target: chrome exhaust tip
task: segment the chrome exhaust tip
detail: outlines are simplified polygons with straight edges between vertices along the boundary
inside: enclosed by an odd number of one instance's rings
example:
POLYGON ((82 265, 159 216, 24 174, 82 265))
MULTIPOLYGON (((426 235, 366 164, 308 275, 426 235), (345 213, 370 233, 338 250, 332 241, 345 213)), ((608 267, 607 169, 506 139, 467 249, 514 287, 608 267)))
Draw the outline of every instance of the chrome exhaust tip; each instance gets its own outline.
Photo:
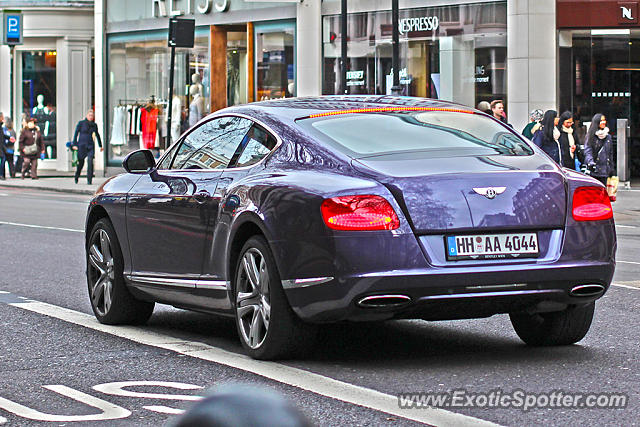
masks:
POLYGON ((598 296, 605 292, 605 286, 598 284, 586 284, 582 285, 574 286, 569 292, 570 295, 576 297, 589 297, 598 296))
POLYGON ((361 307, 366 308, 395 308, 409 304, 411 301, 411 297, 404 295, 374 295, 365 297, 359 300, 357 304, 361 307))

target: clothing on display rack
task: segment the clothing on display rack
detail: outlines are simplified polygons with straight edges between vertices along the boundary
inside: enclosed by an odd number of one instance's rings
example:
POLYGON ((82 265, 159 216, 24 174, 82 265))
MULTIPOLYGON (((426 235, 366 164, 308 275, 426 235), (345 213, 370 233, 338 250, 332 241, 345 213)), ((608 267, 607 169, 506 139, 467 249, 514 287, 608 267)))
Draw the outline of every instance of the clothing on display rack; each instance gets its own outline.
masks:
POLYGON ((151 104, 141 110, 141 122, 142 144, 144 148, 149 149, 155 148, 157 143, 157 126, 159 109, 155 105, 151 104))
POLYGON ((120 146, 127 144, 127 126, 127 106, 117 106, 114 108, 113 117, 114 117, 113 121, 110 142, 111 147, 120 146))

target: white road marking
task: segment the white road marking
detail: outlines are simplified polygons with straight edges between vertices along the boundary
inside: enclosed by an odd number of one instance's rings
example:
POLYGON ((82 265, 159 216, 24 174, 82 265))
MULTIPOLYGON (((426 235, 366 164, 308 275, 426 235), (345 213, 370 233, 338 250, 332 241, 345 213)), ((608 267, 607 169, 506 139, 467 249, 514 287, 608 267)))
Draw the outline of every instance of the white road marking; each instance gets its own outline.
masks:
POLYGON ((181 409, 172 408, 164 406, 143 406, 143 408, 151 411, 164 414, 175 415, 180 415, 184 413, 185 411, 181 409))
POLYGON ((621 283, 612 283, 613 286, 619 287, 636 290, 636 291, 640 290, 640 286, 634 286, 621 283))
MULTIPOLYGON (((8 194, 4 193, 0 193, 0 197, 5 197, 9 196, 8 194)), ((0 421, 1 423, 1 419, 0 421)))
POLYGON ((633 229, 638 228, 637 226, 633 226, 617 224, 616 223, 616 227, 623 228, 629 228, 633 229))
POLYGON ((124 390, 125 387, 138 387, 142 386, 163 387, 172 388, 180 390, 199 390, 204 388, 196 385, 174 382, 150 381, 126 381, 124 382, 114 382, 105 384, 101 384, 93 386, 94 390, 110 395, 125 397, 130 397, 156 399, 195 401, 201 400, 204 397, 193 395, 175 395, 155 393, 136 392, 128 390, 124 390))
POLYGON ((640 265, 640 262, 624 261, 620 260, 616 260, 617 263, 622 263, 629 264, 640 265))
POLYGON ((10 222, 0 221, 0 225, 8 225, 20 227, 36 228, 56 230, 73 232, 84 233, 84 230, 71 229, 67 228, 58 227, 44 226, 40 225, 26 224, 10 222))
POLYGON ((200 342, 182 340, 139 328, 122 326, 116 327, 98 323, 94 316, 42 302, 32 301, 9 304, 12 306, 37 313, 146 345, 164 349, 188 356, 216 363, 261 376, 268 379, 334 399, 404 418, 437 426, 496 426, 497 424, 480 419, 436 408, 420 409, 419 411, 403 410, 399 408, 397 396, 391 395, 278 363, 254 360, 248 357, 217 348, 200 342))
POLYGON ((89 406, 99 409, 102 413, 87 415, 59 415, 44 413, 30 408, 1 397, 0 398, 0 408, 13 413, 21 417, 39 421, 58 422, 96 421, 126 418, 132 415, 130 411, 106 401, 62 385, 45 385, 44 388, 83 403, 89 406))

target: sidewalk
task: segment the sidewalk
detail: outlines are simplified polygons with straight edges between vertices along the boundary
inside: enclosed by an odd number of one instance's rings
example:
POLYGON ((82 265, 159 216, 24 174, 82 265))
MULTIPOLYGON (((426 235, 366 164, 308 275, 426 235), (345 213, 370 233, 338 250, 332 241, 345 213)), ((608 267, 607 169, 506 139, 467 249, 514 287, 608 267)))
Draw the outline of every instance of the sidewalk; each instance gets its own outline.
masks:
MULTIPOLYGON (((86 175, 82 175, 79 180, 78 184, 75 184, 74 179, 73 172, 68 173, 57 171, 51 171, 43 170, 38 172, 38 179, 34 180, 29 178, 22 179, 18 177, 14 178, 7 177, 6 180, 0 180, 0 188, 23 188, 80 194, 93 195, 100 185, 106 181, 109 177, 95 176, 91 185, 87 184, 86 175)), ((98 171, 101 175, 103 171, 98 171)))

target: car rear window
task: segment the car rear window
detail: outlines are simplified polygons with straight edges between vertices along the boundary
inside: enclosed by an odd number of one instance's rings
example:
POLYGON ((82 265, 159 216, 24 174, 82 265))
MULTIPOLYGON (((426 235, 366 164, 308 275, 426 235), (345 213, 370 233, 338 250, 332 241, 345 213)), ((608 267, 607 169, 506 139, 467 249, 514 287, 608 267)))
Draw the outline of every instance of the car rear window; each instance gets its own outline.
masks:
POLYGON ((532 155, 533 151, 529 145, 503 126, 491 119, 482 115, 447 111, 430 111, 426 112, 399 112, 346 114, 302 121, 304 126, 310 126, 346 149, 355 157, 363 157, 393 152, 412 151, 434 151, 441 155, 461 153, 468 155, 504 155, 513 156, 532 155))

